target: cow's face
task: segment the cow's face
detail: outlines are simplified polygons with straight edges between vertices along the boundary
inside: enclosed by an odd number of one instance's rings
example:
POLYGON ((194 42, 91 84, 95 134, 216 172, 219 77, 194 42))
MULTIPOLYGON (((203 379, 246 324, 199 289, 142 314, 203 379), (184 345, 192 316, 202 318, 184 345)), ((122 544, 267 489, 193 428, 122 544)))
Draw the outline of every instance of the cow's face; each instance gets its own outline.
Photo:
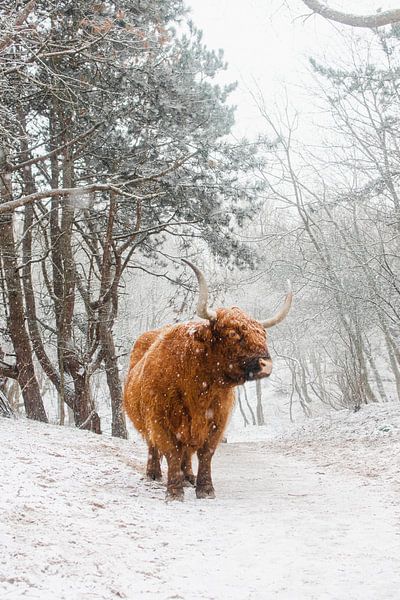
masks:
POLYGON ((266 330, 281 322, 289 312, 293 296, 289 282, 289 289, 282 307, 273 317, 262 321, 257 321, 236 307, 228 309, 211 310, 208 306, 208 287, 204 275, 199 268, 185 258, 181 260, 195 272, 199 285, 199 296, 197 306, 197 315, 208 322, 208 326, 196 327, 194 333, 199 342, 206 342, 213 347, 212 357, 205 348, 205 353, 215 364, 210 365, 221 384, 238 385, 250 380, 254 380, 270 376, 272 369, 272 364, 267 345, 266 330))
POLYGON ((267 377, 272 373, 272 363, 267 344, 267 335, 265 330, 259 322, 249 316, 237 307, 217 310, 217 317, 211 324, 216 354, 220 357, 219 364, 221 374, 226 381, 238 384, 267 377))

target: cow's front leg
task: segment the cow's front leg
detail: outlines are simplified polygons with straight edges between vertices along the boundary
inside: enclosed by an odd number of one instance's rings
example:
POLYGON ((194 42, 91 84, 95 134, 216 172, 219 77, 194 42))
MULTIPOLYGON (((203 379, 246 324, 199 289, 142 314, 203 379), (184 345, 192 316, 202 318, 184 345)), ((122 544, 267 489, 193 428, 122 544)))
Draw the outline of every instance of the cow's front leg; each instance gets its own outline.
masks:
POLYGON ((181 469, 183 453, 182 446, 176 446, 175 448, 170 450, 166 455, 168 466, 168 476, 166 500, 178 500, 183 501, 184 497, 183 482, 183 474, 181 469))
POLYGON ((196 494, 197 498, 215 498, 215 493, 212 481, 211 470, 211 462, 216 446, 208 440, 197 452, 198 460, 198 470, 196 482, 196 494))
POLYGON ((192 462, 191 457, 192 459, 193 450, 189 449, 190 448, 185 448, 183 453, 182 464, 182 470, 183 474, 184 484, 195 486, 196 479, 192 469, 192 462))
POLYGON ((160 461, 160 455, 159 451, 157 447, 149 443, 148 448, 148 459, 147 464, 146 475, 149 479, 157 481, 161 480, 162 476, 160 461))

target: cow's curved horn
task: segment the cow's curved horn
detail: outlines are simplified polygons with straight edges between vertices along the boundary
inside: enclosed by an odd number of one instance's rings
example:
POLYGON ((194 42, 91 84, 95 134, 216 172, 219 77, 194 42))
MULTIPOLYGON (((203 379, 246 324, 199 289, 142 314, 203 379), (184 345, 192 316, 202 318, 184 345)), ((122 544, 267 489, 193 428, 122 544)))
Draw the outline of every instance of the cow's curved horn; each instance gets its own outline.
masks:
POLYGON ((275 315, 269 319, 264 321, 260 321, 261 325, 266 329, 267 329, 281 322, 287 315, 291 307, 293 296, 291 285, 291 281, 288 281, 288 292, 286 296, 284 304, 281 310, 275 315))
POLYGON ((180 259, 185 263, 195 272, 199 285, 199 296, 196 313, 200 317, 211 321, 216 319, 216 312, 209 309, 207 305, 208 301, 208 288, 206 280, 204 275, 201 270, 188 260, 186 259, 180 259))

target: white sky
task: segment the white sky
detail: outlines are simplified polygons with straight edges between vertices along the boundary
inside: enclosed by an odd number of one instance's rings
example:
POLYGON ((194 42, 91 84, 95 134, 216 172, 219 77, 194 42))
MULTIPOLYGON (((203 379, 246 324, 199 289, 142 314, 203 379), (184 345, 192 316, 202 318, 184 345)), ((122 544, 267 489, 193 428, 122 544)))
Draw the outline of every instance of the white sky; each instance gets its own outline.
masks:
MULTIPOLYGON (((345 55, 341 32, 346 32, 348 36, 358 36, 366 38, 370 35, 369 31, 333 24, 318 16, 304 17, 311 13, 300 0, 186 0, 192 11, 193 22, 203 31, 205 44, 211 48, 223 48, 226 60, 229 64, 226 81, 239 81, 239 90, 232 95, 232 102, 238 105, 236 132, 240 135, 253 135, 263 128, 263 123, 250 96, 249 89, 255 90, 259 87, 268 105, 283 104, 285 97, 285 87, 292 103, 303 113, 307 111, 308 96, 301 89, 303 84, 312 85, 312 77, 309 72, 308 56, 336 60, 345 55)), ((345 9, 349 12, 368 14, 375 12, 377 8, 386 9, 399 7, 400 0, 328 0, 332 8, 345 9)))

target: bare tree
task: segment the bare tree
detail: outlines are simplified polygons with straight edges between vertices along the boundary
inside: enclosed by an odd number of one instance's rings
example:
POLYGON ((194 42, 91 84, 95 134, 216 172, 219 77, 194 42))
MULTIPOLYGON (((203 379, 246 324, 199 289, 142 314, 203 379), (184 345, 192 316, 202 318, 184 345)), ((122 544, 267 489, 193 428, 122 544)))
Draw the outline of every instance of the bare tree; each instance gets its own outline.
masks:
MULTIPOLYGON (((18 275, 18 254, 16 248, 13 218, 13 212, 6 212, 1 215, 0 226, 0 258, 4 280, 4 284, 9 299, 7 320, 9 334, 15 353, 15 365, 11 368, 0 363, 0 376, 8 377, 14 373, 14 378, 18 380, 23 395, 26 413, 29 418, 47 422, 45 410, 34 368, 31 344, 25 322, 23 292, 20 279, 18 275)), ((5 166, 6 162, 6 153, 4 148, 0 146, 0 155, 4 156, 3 167, 3 172, 0 176, 0 203, 7 203, 13 194, 11 177, 5 166)))
POLYGON ((316 397, 325 404, 358 408, 367 403, 399 397, 399 341, 400 291, 398 286, 400 205, 398 191, 399 175, 398 62, 399 58, 398 33, 392 31, 378 34, 383 53, 377 65, 359 61, 355 52, 350 69, 325 67, 312 63, 319 76, 324 78, 321 91, 331 118, 331 130, 324 124, 324 139, 307 148, 297 134, 298 116, 287 104, 276 116, 260 100, 260 109, 268 125, 269 137, 261 140, 275 156, 261 176, 267 181, 275 208, 266 212, 260 240, 264 243, 263 264, 269 279, 291 277, 302 292, 299 313, 289 336, 280 338, 275 351, 284 358, 291 375, 291 400, 297 400, 307 414, 316 397))

